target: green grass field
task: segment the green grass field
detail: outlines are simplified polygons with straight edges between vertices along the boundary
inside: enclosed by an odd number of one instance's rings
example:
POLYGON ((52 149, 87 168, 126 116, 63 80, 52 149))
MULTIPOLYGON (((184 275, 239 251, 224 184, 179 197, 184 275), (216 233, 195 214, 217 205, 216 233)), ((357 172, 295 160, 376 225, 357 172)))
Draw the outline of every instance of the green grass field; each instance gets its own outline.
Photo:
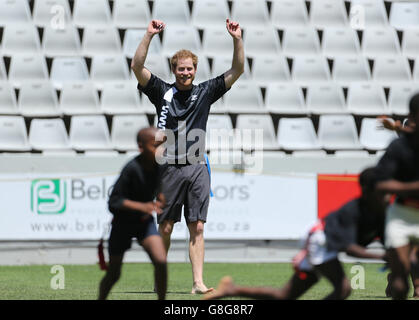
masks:
MULTIPOLYGON (((65 289, 52 290, 50 284, 53 275, 51 271, 51 264, 42 266, 0 266, 0 300, 14 299, 37 300, 93 300, 97 298, 98 283, 105 273, 96 265, 64 265, 65 275, 65 289)), ((207 285, 216 287, 220 278, 225 275, 231 275, 237 284, 248 286, 266 286, 279 287, 287 281, 292 273, 291 264, 283 263, 260 263, 256 264, 216 263, 206 263, 205 268, 205 280, 207 285)), ((150 263, 128 263, 123 266, 121 279, 114 287, 108 299, 123 300, 140 300, 157 299, 153 291, 153 270, 150 263)), ((199 299, 202 297, 189 294, 191 287, 191 269, 190 264, 180 263, 170 263, 169 268, 169 282, 167 299, 176 300, 188 300, 199 299)), ((365 289, 354 289, 349 299, 366 300, 387 299, 384 294, 386 283, 386 274, 378 271, 381 265, 377 264, 363 264, 365 271, 365 289)), ((301 299, 322 299, 331 289, 331 285, 323 278, 319 283, 306 293, 301 299)), ((350 278, 354 275, 350 273, 352 264, 345 264, 346 275, 350 278)), ((413 296, 411 290, 409 297, 413 296)))

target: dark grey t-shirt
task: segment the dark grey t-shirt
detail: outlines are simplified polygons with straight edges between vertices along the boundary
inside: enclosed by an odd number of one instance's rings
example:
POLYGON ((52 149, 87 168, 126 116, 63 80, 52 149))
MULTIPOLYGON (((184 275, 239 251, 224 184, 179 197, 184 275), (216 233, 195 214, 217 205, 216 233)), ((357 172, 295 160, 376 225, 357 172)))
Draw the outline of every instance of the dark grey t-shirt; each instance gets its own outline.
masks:
POLYGON ((170 84, 165 82, 152 74, 150 80, 144 88, 139 83, 137 88, 146 95, 155 107, 158 118, 158 122, 157 127, 161 129, 170 129, 173 134, 174 141, 169 141, 166 143, 167 155, 167 159, 182 164, 187 163, 189 159, 198 157, 202 161, 205 150, 205 135, 210 106, 229 90, 225 87, 224 74, 217 77, 193 86, 191 90, 183 91, 177 90, 174 83, 170 84))
POLYGON ((156 166, 155 171, 150 172, 144 169, 143 165, 141 163, 142 155, 138 155, 126 164, 121 171, 121 173, 114 186, 108 201, 108 206, 109 210, 115 217, 114 222, 135 223, 141 223, 144 217, 148 216, 148 214, 129 210, 123 208, 123 203, 125 199, 141 202, 148 202, 153 201, 159 191, 162 172, 162 167, 156 166))
POLYGON ((357 244, 365 247, 377 238, 379 238, 381 242, 384 242, 384 223, 385 217, 384 213, 380 214, 367 211, 360 198, 349 201, 337 210, 329 214, 325 219, 325 232, 327 245, 328 249, 338 251, 344 251, 352 244, 357 244))

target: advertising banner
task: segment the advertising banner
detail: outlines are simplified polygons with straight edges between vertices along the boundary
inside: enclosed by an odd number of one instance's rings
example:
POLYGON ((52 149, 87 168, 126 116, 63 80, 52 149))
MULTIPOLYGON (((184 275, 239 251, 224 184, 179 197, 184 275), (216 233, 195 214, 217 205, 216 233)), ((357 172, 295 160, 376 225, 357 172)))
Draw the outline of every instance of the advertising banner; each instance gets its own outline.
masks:
MULTIPOLYGON (((109 235, 106 231, 112 218, 107 208, 108 197, 117 178, 117 173, 92 175, 80 174, 65 175, 61 174, 35 175, 1 175, 0 180, 0 197, 2 205, 2 211, 0 215, 0 240, 95 240, 105 234, 105 239, 109 235)), ((205 239, 299 239, 317 218, 317 175, 251 175, 212 171, 211 184, 214 197, 211 197, 205 232, 205 239)), ((183 216, 182 221, 176 224, 171 239, 187 239, 188 233, 183 216)))

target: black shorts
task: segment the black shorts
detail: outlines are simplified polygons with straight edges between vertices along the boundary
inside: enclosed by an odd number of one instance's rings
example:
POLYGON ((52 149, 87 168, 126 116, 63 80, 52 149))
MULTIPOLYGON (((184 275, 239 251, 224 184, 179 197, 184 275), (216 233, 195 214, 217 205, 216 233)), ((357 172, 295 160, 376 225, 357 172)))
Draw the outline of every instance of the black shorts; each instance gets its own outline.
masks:
POLYGON ((132 239, 136 238, 139 244, 145 239, 150 236, 155 235, 160 235, 157 230, 154 218, 152 217, 141 223, 135 223, 113 222, 112 225, 110 237, 108 243, 108 249, 109 255, 118 255, 122 254, 126 251, 131 248, 132 239))
POLYGON ((190 164, 188 165, 167 165, 164 169, 162 176, 162 191, 166 199, 166 206, 163 210, 162 214, 158 216, 158 223, 168 220, 176 222, 181 221, 181 217, 182 207, 184 207, 184 214, 186 222, 195 222, 199 220, 206 222, 210 195, 210 176, 206 164, 190 164))

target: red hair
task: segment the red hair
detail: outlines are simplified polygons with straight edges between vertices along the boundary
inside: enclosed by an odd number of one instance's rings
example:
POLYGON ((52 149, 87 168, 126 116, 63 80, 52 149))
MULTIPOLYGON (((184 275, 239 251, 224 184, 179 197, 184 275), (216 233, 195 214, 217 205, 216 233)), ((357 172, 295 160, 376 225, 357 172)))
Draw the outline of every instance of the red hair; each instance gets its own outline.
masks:
POLYGON ((198 58, 195 54, 188 50, 183 49, 178 51, 171 57, 170 62, 172 70, 174 70, 177 66, 178 60, 180 59, 184 59, 191 58, 193 63, 194 68, 196 69, 197 67, 198 62, 198 58))

